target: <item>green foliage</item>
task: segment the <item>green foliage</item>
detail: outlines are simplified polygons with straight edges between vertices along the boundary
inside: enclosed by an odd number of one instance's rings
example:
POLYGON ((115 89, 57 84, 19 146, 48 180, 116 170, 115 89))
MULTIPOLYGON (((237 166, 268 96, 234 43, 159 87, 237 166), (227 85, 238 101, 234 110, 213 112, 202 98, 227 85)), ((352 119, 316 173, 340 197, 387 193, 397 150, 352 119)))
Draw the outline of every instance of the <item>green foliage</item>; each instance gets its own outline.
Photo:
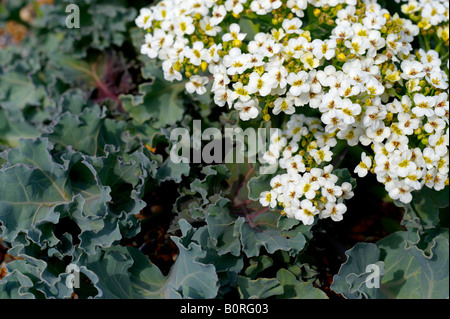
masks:
POLYGON ((439 208, 449 206, 448 193, 435 191, 425 188, 413 196, 413 202, 405 206, 405 214, 403 220, 406 231, 395 232, 382 239, 375 244, 359 243, 350 250, 346 252, 347 260, 342 266, 338 274, 334 278, 332 289, 347 298, 402 299, 449 299, 448 275, 449 261, 448 253, 449 247, 449 230, 439 224, 439 208), (365 281, 372 272, 366 272, 366 267, 371 264, 377 264, 382 271, 380 273, 381 277, 380 288, 368 288, 365 281))
MULTIPOLYGON (((306 226, 275 211, 265 210, 258 201, 261 192, 268 189, 271 176, 257 174, 259 166, 247 164, 175 164, 167 157, 171 146, 167 133, 174 127, 192 127, 192 121, 201 117, 209 126, 221 129, 239 124, 237 112, 219 112, 210 108, 211 96, 192 96, 185 92, 185 82, 173 83, 165 81, 160 67, 138 53, 142 32, 131 26, 142 3, 132 4, 126 1, 77 0, 82 18, 80 30, 65 28, 65 6, 73 1, 66 0, 35 8, 36 17, 29 23, 27 37, 18 45, 9 45, 0 51, 0 241, 16 259, 6 264, 6 276, 0 280, 0 299, 69 298, 75 293, 80 298, 225 298, 232 295, 247 298, 279 298, 318 299, 326 298, 313 261, 306 256, 310 240, 321 225, 306 226), (161 226, 169 235, 174 259, 169 266, 162 266, 134 242, 145 236, 149 224, 153 227, 161 226), (82 279, 80 288, 68 288, 66 267, 71 264, 78 265, 82 279), (152 212, 157 196, 163 197, 163 212, 152 212)), ((396 232, 374 244, 360 243, 346 253, 348 258, 335 278, 332 289, 347 298, 448 298, 448 229, 441 225, 438 209, 448 206, 448 194, 424 188, 405 209, 403 224, 406 230, 396 232), (364 267, 371 262, 384 266, 381 290, 367 289, 364 282, 368 275, 364 267)), ((10 18, 20 20, 19 9, 36 1, 19 0, 0 2, 0 27, 10 18)), ((239 22, 245 32, 252 34, 265 29, 270 20, 258 25, 246 18, 239 22)), ((356 181, 347 169, 336 169, 335 173, 341 182, 348 181, 355 187, 356 181)), ((311 34, 330 31, 308 24, 311 34)), ((246 125, 256 128, 266 125, 255 121, 246 125)))

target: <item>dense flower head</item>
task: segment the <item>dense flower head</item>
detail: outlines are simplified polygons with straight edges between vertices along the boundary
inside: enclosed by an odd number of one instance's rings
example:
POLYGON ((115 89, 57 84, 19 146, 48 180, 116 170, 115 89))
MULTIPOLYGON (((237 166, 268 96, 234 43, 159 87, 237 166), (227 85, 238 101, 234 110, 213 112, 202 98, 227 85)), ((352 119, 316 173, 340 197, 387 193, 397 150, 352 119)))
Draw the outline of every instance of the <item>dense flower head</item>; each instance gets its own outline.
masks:
POLYGON ((337 143, 333 133, 326 133, 321 122, 316 118, 306 117, 301 114, 295 114, 290 117, 284 130, 278 130, 271 136, 269 149, 262 158, 269 164, 279 162, 281 169, 286 172, 272 178, 270 184, 272 189, 261 193, 260 202, 263 206, 268 206, 272 208, 279 206, 283 207, 282 214, 301 221, 307 225, 312 224, 317 217, 322 219, 330 217, 333 221, 340 221, 347 209, 343 200, 353 197, 352 186, 349 182, 340 182, 333 172, 333 165, 329 164, 332 159, 332 149, 337 143))
POLYGON ((290 198, 288 194, 310 179, 310 171, 333 170, 324 164, 331 161, 331 148, 336 139, 346 140, 349 146, 361 145, 368 150, 361 155, 361 163, 353 170, 360 178, 373 172, 392 198, 408 204, 412 198, 412 192, 425 186, 439 190, 448 185, 449 157, 448 47, 449 33, 449 4, 442 0, 410 0, 401 2, 401 11, 409 18, 403 18, 397 13, 392 14, 373 0, 162 0, 153 7, 142 9, 135 23, 147 32, 140 52, 161 61, 165 78, 169 81, 186 81, 186 91, 197 94, 212 94, 215 105, 238 109, 241 120, 246 121, 261 118, 268 121, 274 116, 285 116, 289 119, 280 141, 274 142, 266 156, 267 161, 278 161, 288 173, 275 177, 284 180, 284 186, 263 194, 261 202, 272 207, 281 204, 286 215, 311 223, 313 216, 339 218, 344 211, 341 195, 332 196, 322 192, 324 187, 337 187, 336 194, 340 193, 340 186, 316 182, 300 197, 290 198), (315 109, 319 119, 298 118, 304 108, 315 109), (298 207, 306 207, 310 213, 297 215, 298 207), (312 26, 318 23, 324 27, 312 33, 312 26), (429 38, 433 36, 437 47, 430 48, 429 38), (287 181, 295 175, 292 186, 287 181), (312 129, 308 121, 317 122, 312 129), (447 58, 441 56, 446 47, 447 58), (302 143, 307 143, 307 149, 302 149, 302 143), (414 47, 419 42, 422 48, 414 47), (305 142, 305 135, 311 140, 305 142))

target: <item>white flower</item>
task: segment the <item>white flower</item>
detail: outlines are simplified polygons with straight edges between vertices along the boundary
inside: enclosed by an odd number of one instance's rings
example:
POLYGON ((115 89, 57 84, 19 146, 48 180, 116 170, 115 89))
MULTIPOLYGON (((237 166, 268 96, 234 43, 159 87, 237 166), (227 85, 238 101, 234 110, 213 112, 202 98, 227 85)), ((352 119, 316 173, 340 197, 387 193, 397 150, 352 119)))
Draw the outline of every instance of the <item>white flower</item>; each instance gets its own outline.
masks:
POLYGON ((416 118, 412 118, 412 115, 409 113, 402 113, 398 115, 398 127, 402 132, 403 134, 408 135, 412 135, 417 128, 419 127, 420 123, 418 119, 416 118))
POLYGON ((273 113, 274 115, 278 115, 280 112, 284 112, 286 114, 292 114, 295 112, 295 108, 293 104, 294 104, 292 100, 285 98, 280 98, 282 97, 278 98, 277 98, 274 103, 273 113))
POLYGON ((447 75, 444 71, 438 70, 433 69, 430 73, 431 74, 427 74, 425 78, 426 78, 429 83, 434 87, 439 89, 446 90, 448 87, 448 79, 447 75))
POLYGON ((342 190, 341 198, 345 199, 349 199, 353 197, 354 195, 353 191, 352 190, 352 186, 350 183, 346 182, 343 182, 341 186, 341 192, 342 190))
POLYGON ((440 117, 444 117, 448 118, 449 104, 448 98, 448 94, 444 92, 445 93, 441 93, 437 96, 435 96, 436 105, 434 109, 434 113, 438 116, 440 117))
POLYGON ((226 103, 231 109, 234 100, 232 99, 233 93, 230 89, 223 87, 225 88, 218 88, 214 93, 214 100, 215 104, 221 107, 225 105, 226 103))
POLYGON ((375 130, 374 130, 369 127, 366 131, 366 135, 375 142, 377 143, 381 143, 391 135, 391 129, 388 127, 383 126, 375 130))
POLYGON ((305 199, 301 201, 299 207, 302 207, 295 212, 295 218, 301 221, 306 225, 310 225, 314 223, 314 218, 316 214, 318 214, 317 208, 316 208, 310 200, 305 199))
POLYGON ((183 36, 186 34, 190 35, 191 34, 195 31, 195 27, 193 23, 193 18, 189 16, 180 16, 177 20, 175 27, 174 33, 178 36, 183 36))
POLYGON ((342 121, 347 124, 351 124, 355 122, 356 121, 355 116, 359 115, 361 112, 361 107, 358 103, 354 103, 349 99, 343 99, 340 107, 337 111, 337 114, 342 121))
POLYGON ((304 163, 303 162, 303 158, 302 156, 297 154, 297 155, 288 159, 285 164, 287 171, 288 174, 291 175, 298 173, 302 173, 306 171, 306 167, 304 163))
POLYGON ((385 24, 386 23, 386 19, 384 16, 377 13, 373 13, 369 11, 368 13, 367 11, 367 15, 363 20, 364 26, 370 29, 380 30, 385 24))
POLYGON ((337 25, 336 28, 333 29, 333 36, 336 40, 336 38, 343 39, 348 39, 352 37, 353 36, 353 32, 352 28, 347 25, 344 25, 340 24, 342 25, 337 25))
POLYGON ((359 138, 363 135, 364 131, 360 128, 359 127, 355 128, 355 127, 348 126, 345 130, 342 130, 338 131, 337 136, 340 139, 346 140, 348 145, 350 146, 354 146, 358 144, 359 138))
POLYGON ((248 91, 251 94, 258 92, 262 97, 269 95, 272 89, 275 87, 276 83, 274 79, 267 73, 265 73, 261 76, 256 72, 252 72, 249 77, 248 91))
POLYGON ((403 181, 405 184, 412 188, 416 190, 420 190, 422 187, 420 180, 421 179, 423 174, 422 171, 423 170, 418 169, 415 171, 410 173, 403 181))
POLYGON ((320 62, 313 54, 308 52, 308 53, 303 54, 300 59, 303 64, 305 68, 309 70, 317 68, 319 66, 320 62))
POLYGON ((342 195, 342 191, 341 187, 336 185, 330 181, 327 181, 324 186, 323 184, 322 191, 322 196, 324 196, 326 198, 328 202, 336 202, 337 198, 338 197, 342 195))
POLYGON ((323 169, 322 177, 326 180, 324 181, 332 181, 333 183, 337 183, 338 179, 338 178, 336 175, 332 174, 333 168, 332 164, 325 166, 323 169))
POLYGON ((365 114, 363 119, 363 123, 365 127, 371 127, 372 130, 376 130, 381 127, 383 126, 383 120, 386 116, 387 115, 387 111, 376 106, 370 106, 366 108, 365 114))
POLYGON ((237 82, 233 84, 232 98, 233 100, 238 99, 243 102, 246 102, 250 100, 251 98, 247 86, 244 86, 241 82, 237 82))
POLYGON ((151 27, 152 23, 152 12, 150 9, 146 8, 142 8, 139 15, 135 20, 136 25, 140 28, 145 29, 147 29, 151 27))
POLYGON ((416 164, 411 160, 411 153, 410 151, 406 151, 399 154, 397 153, 393 154, 390 158, 390 162, 391 168, 399 177, 405 177, 414 172, 417 168, 416 164))
POLYGON ((447 131, 447 134, 443 134, 443 131, 437 131, 436 133, 429 136, 428 141, 430 146, 434 147, 435 152, 438 156, 442 157, 448 152, 449 140, 449 136, 447 131))
POLYGON ((373 77, 372 76, 366 84, 365 82, 365 87, 367 91, 369 94, 374 96, 383 94, 385 89, 383 85, 377 80, 373 77))
POLYGON ((263 160, 270 165, 273 165, 277 163, 279 156, 280 156, 279 151, 275 150, 270 150, 266 152, 265 152, 263 156, 263 160))
POLYGON ((216 66, 214 69, 214 80, 213 85, 211 91, 215 91, 220 88, 226 88, 230 82, 230 80, 226 73, 226 69, 222 66, 223 67, 216 66))
POLYGON ((319 106, 319 110, 323 113, 325 113, 334 109, 340 108, 342 104, 342 100, 340 97, 333 93, 326 93, 323 97, 319 106))
POLYGON ((378 176, 383 177, 387 174, 393 174, 393 172, 391 169, 390 159, 385 155, 384 154, 376 153, 375 158, 376 167, 373 169, 378 178, 378 176))
POLYGON ((260 51, 265 44, 269 37, 269 35, 265 33, 260 32, 255 35, 254 39, 249 42, 248 47, 248 51, 253 54, 260 52, 260 51))
POLYGON ((243 3, 247 2, 247 0, 226 0, 224 4, 227 11, 232 12, 235 14, 239 14, 244 10, 243 3))
POLYGON ((361 155, 361 161, 357 166, 354 171, 354 173, 358 174, 359 177, 365 177, 372 166, 372 160, 369 156, 368 157, 364 151, 361 155))
POLYGON ((255 13, 258 15, 265 15, 267 14, 269 10, 264 7, 260 0, 253 0, 250 5, 250 9, 255 13))
POLYGON ((411 202, 412 198, 412 197, 411 193, 412 189, 411 187, 396 180, 386 183, 385 187, 387 192, 388 192, 390 197, 395 200, 399 200, 403 203, 407 204, 407 203, 411 202))
POLYGON ((440 131, 445 129, 446 125, 445 121, 440 117, 436 116, 431 116, 433 117, 429 117, 427 123, 423 126, 424 130, 428 133, 432 133, 435 131, 440 131))
POLYGON ((333 159, 332 158, 333 153, 330 151, 330 147, 328 146, 325 147, 320 149, 312 149, 309 153, 314 159, 317 164, 320 164, 324 162, 329 162, 333 159))
POLYGON ((441 63, 441 61, 439 58, 439 53, 434 50, 430 50, 427 52, 426 53, 423 49, 419 49, 420 62, 424 65, 429 65, 432 67, 440 67, 441 63))
POLYGON ((416 61, 404 60, 401 64, 401 70, 402 68, 403 72, 401 75, 402 78, 407 79, 423 78, 425 76, 425 72, 423 72, 424 66, 423 68, 423 64, 418 61, 416 61))
POLYGON ((209 82, 208 77, 204 77, 196 75, 191 76, 189 83, 188 81, 185 86, 187 91, 190 93, 194 93, 194 92, 200 95, 205 94, 207 90, 206 89, 205 85, 209 82))
POLYGON ((301 34, 303 31, 300 29, 302 25, 302 21, 298 18, 296 17, 292 19, 287 19, 283 20, 282 27, 286 32, 288 34, 301 34))
POLYGON ((229 55, 225 56, 223 62, 223 64, 228 68, 227 71, 227 75, 241 74, 247 69, 251 66, 249 64, 249 60, 250 56, 247 54, 241 54, 241 53, 240 49, 236 48, 232 48, 234 49, 230 50, 229 55))
POLYGON ((332 39, 323 41, 319 39, 316 39, 311 42, 314 46, 313 53, 318 59, 326 58, 324 59, 329 60, 331 59, 335 56, 336 40, 332 39))
POLYGON ((236 40, 241 41, 245 38, 246 34, 244 33, 240 33, 240 27, 238 24, 234 23, 232 23, 229 28, 229 33, 224 34, 222 37, 222 41, 225 42, 232 41, 236 40))
POLYGON ((215 25, 211 25, 211 18, 207 16, 200 21, 200 27, 204 30, 206 35, 211 36, 216 36, 218 32, 219 32, 223 29, 220 27, 215 25))
POLYGON ((312 199, 315 198, 316 194, 316 190, 320 189, 320 184, 317 182, 312 182, 307 178, 304 177, 297 186, 297 193, 304 196, 308 199, 312 199))
POLYGON ((391 134, 387 140, 385 144, 385 148, 388 153, 391 153, 397 150, 401 152, 409 150, 408 145, 409 140, 407 136, 403 135, 401 135, 391 134))
POLYGON ((424 116, 431 117, 434 115, 434 107, 436 104, 436 99, 432 96, 425 96, 421 94, 415 94, 414 98, 414 102, 415 106, 412 110, 412 111, 416 116, 420 117, 424 116))
POLYGON ((158 21, 163 21, 163 20, 171 18, 171 17, 173 14, 173 12, 167 9, 165 5, 162 5, 154 7, 153 14, 154 12, 154 19, 158 21))
POLYGON ((282 89, 286 87, 287 83, 287 76, 288 74, 286 68, 282 65, 271 65, 268 69, 267 71, 269 76, 273 78, 274 79, 277 86, 282 89))
POLYGON ((175 80, 180 81, 182 80, 182 74, 178 71, 175 70, 174 67, 173 63, 169 60, 167 60, 163 62, 162 66, 165 80, 172 82, 175 80))
POLYGON ((187 59, 188 58, 190 63, 196 66, 200 66, 202 62, 202 61, 206 59, 208 55, 208 51, 204 48, 204 44, 200 41, 197 41, 193 43, 192 48, 186 47, 185 51, 185 55, 187 59))
POLYGON ((145 44, 142 45, 140 50, 141 54, 145 54, 146 55, 150 58, 155 58, 158 56, 159 48, 160 47, 155 47, 152 45, 153 39, 153 35, 149 33, 150 34, 146 34, 145 39, 145 44))
POLYGON ((367 38, 358 36, 354 36, 351 40, 351 41, 348 40, 344 43, 346 47, 350 49, 350 52, 359 55, 363 55, 370 46, 370 44, 367 38))
POLYGON ((241 120, 246 121, 250 120, 251 119, 255 119, 259 114, 258 104, 258 100, 254 99, 251 99, 250 101, 244 102, 239 101, 234 104, 234 108, 240 111, 239 113, 241 120))
POLYGON ((260 194, 260 200, 261 205, 265 207, 270 206, 270 208, 273 208, 277 206, 277 194, 272 190, 270 191, 265 191, 260 194))
POLYGON ((221 6, 214 6, 212 12, 212 16, 210 20, 210 24, 213 26, 219 25, 223 20, 225 17, 227 13, 227 11, 224 5, 219 5, 221 6))
POLYGON ((299 71, 297 74, 293 73, 290 73, 287 78, 287 82, 290 86, 289 91, 292 95, 296 96, 300 96, 301 93, 304 93, 309 91, 310 87, 308 83, 307 82, 309 76, 307 72, 303 71, 299 71))
POLYGON ((154 31, 153 36, 151 43, 152 47, 160 49, 161 48, 166 47, 170 47, 174 42, 174 38, 173 34, 167 33, 161 29, 158 29, 154 31))
POLYGON ((278 194, 278 195, 282 193, 283 189, 283 185, 286 185, 281 177, 281 175, 276 175, 276 176, 272 178, 270 182, 270 186, 271 186, 273 191, 278 194))
POLYGON ((326 218, 330 217, 333 221, 341 221, 343 218, 343 214, 347 211, 347 207, 342 203, 337 204, 333 202, 330 202, 325 205, 325 209, 322 212, 320 217, 322 218, 326 218))

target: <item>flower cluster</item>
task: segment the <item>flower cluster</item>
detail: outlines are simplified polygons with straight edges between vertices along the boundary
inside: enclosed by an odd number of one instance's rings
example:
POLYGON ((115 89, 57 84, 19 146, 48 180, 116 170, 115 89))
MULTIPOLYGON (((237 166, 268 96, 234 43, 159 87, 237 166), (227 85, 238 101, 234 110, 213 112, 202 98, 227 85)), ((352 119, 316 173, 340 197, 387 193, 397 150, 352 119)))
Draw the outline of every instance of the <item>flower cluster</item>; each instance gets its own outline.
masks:
POLYGON ((282 214, 301 221, 306 225, 312 224, 317 217, 322 218, 330 218, 335 221, 340 221, 347 209, 343 201, 353 197, 352 186, 349 182, 338 184, 338 178, 333 172, 333 165, 328 164, 332 158, 331 149, 338 143, 333 134, 329 134, 325 132, 319 120, 315 118, 306 117, 301 114, 293 114, 286 125, 286 130, 278 130, 272 135, 269 149, 263 157, 269 164, 279 161, 280 167, 287 172, 276 176, 270 182, 272 189, 261 193, 260 202, 263 206, 269 206, 273 208, 277 206, 283 206, 282 214))
MULTIPOLYGON (((401 10, 404 14, 409 15, 409 18, 417 23, 420 29, 427 30, 434 29, 433 27, 440 26, 436 29, 446 30, 445 35, 446 40, 443 41, 448 41, 449 17, 449 5, 448 1, 442 0, 408 0, 401 5, 401 10)), ((401 0, 396 0, 397 3, 401 0)), ((435 30, 431 31, 434 32, 435 30)))
POLYGON ((407 203, 412 199, 411 192, 424 186, 440 190, 448 183, 449 159, 449 127, 448 78, 449 66, 442 55, 448 54, 448 3, 443 0, 410 0, 402 4, 402 11, 409 19, 400 17, 399 13, 391 14, 375 1, 364 0, 164 0, 149 9, 142 9, 136 21, 137 25, 147 31, 141 53, 161 60, 165 78, 169 81, 186 81, 186 90, 190 93, 203 94, 212 93, 215 105, 238 109, 241 120, 246 121, 262 117, 267 122, 272 116, 289 115, 289 122, 279 141, 273 141, 265 157, 268 162, 277 161, 288 171, 283 178, 284 185, 293 184, 300 197, 289 198, 287 185, 263 194, 262 203, 271 206, 281 204, 286 215, 311 223, 311 215, 329 216, 338 221, 340 214, 321 213, 342 200, 341 196, 327 197, 322 190, 329 181, 322 179, 313 184, 315 197, 307 198, 297 186, 323 171, 329 173, 332 168, 318 168, 331 160, 330 148, 336 139, 346 140, 349 146, 363 145, 367 151, 362 154, 361 162, 354 170, 362 178, 369 172, 374 173, 392 198, 407 203), (307 106, 315 111, 323 124, 323 131, 319 122, 296 116, 307 106), (299 207, 315 208, 311 214, 299 213, 299 207), (260 25, 244 24, 253 20, 261 21, 260 25), (301 123, 299 132, 288 131, 301 123), (421 49, 413 48, 414 43, 420 43, 421 49))

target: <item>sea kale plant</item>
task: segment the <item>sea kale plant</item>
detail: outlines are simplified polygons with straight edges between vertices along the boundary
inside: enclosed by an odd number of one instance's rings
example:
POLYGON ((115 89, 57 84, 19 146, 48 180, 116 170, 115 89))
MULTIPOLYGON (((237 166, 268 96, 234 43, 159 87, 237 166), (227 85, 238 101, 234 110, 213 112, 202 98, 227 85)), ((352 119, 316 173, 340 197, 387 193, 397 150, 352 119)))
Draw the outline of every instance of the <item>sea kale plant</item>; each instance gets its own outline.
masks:
POLYGON ((262 298, 351 298, 449 298, 448 174, 449 170, 449 2, 441 0, 204 0, 106 1, 0 0, 0 299, 21 298, 262 298), (79 18, 79 28, 68 27, 68 20, 79 18))

